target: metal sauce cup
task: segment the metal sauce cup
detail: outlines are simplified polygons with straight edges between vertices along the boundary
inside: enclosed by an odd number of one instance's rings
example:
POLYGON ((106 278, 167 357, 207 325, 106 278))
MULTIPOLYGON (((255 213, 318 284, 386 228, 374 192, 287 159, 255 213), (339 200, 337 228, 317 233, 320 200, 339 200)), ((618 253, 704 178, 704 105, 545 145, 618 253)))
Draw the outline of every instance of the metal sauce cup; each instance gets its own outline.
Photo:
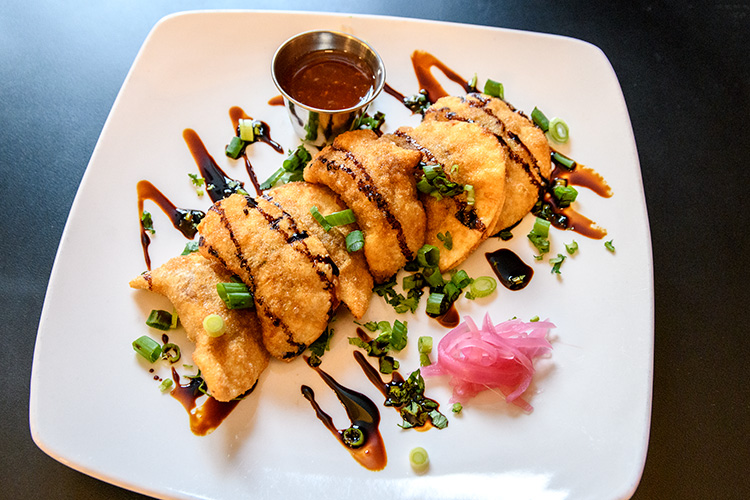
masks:
POLYGON ((277 49, 272 61, 271 70, 273 81, 281 93, 295 133, 304 141, 314 146, 322 146, 331 142, 337 135, 351 129, 357 119, 365 113, 370 104, 383 89, 385 82, 385 68, 382 60, 372 47, 363 41, 349 34, 331 31, 307 31, 294 36, 286 41, 277 49), (343 109, 330 110, 313 107, 299 101, 290 95, 283 83, 300 68, 310 54, 319 51, 348 54, 359 64, 370 70, 374 77, 373 87, 356 105, 343 109))

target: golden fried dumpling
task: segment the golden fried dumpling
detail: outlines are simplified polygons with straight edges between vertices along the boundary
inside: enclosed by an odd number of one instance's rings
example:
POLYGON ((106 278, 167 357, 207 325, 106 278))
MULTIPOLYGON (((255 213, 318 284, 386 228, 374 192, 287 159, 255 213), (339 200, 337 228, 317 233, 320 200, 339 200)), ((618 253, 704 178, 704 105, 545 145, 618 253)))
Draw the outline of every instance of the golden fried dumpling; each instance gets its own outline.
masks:
POLYGON ((252 290, 263 333, 263 342, 271 355, 280 359, 290 360, 300 354, 324 332, 339 302, 336 293, 338 269, 320 240, 300 227, 292 216, 267 199, 235 194, 214 204, 199 225, 201 254, 219 262, 242 279, 252 290))
POLYGON ((365 240, 364 252, 371 273, 377 283, 387 280, 409 261, 413 260, 424 242, 425 214, 417 195, 414 174, 421 157, 418 152, 403 149, 379 137, 372 130, 356 130, 339 135, 332 144, 321 150, 305 168, 304 177, 307 182, 324 184, 339 195, 347 206, 353 210, 365 240))
POLYGON ((472 189, 454 196, 438 197, 427 194, 421 196, 427 215, 426 242, 441 249, 439 267, 441 271, 449 270, 464 261, 492 232, 500 213, 504 198, 506 154, 495 138, 488 131, 476 124, 456 121, 425 121, 416 127, 401 127, 389 138, 401 146, 419 151, 425 164, 440 164, 448 180, 472 189), (438 234, 451 234, 452 248, 446 248, 438 238, 438 234), (470 198, 473 189, 473 203, 470 198))
POLYGON ((313 206, 317 207, 321 214, 325 216, 348 208, 336 194, 324 185, 301 182, 292 182, 272 188, 263 195, 270 201, 277 203, 297 221, 306 230, 320 239, 339 270, 337 294, 342 302, 346 304, 354 317, 361 318, 367 311, 372 293, 373 279, 368 269, 363 251, 348 252, 346 246, 346 237, 350 232, 359 229, 356 223, 334 227, 327 231, 315 220, 310 211, 313 206))
POLYGON ((198 367, 211 395, 219 401, 229 401, 243 394, 254 387, 260 374, 268 366, 269 356, 262 343, 261 330, 255 311, 251 309, 228 309, 216 290, 217 283, 229 282, 233 274, 224 267, 194 252, 190 255, 174 257, 156 269, 139 276, 130 282, 131 288, 151 290, 167 297, 175 308, 190 340, 196 344, 192 359, 198 367), (203 319, 210 314, 217 314, 223 318, 226 330, 222 336, 214 338, 208 335, 203 328, 203 319))
POLYGON ((438 120, 452 120, 477 123, 491 132, 506 151, 508 158, 506 169, 505 199, 500 216, 491 232, 496 233, 515 224, 529 212, 539 198, 540 191, 548 184, 551 172, 550 148, 544 133, 527 117, 502 99, 481 94, 475 93, 465 96, 449 96, 438 99, 427 111, 424 117, 425 121, 438 120))

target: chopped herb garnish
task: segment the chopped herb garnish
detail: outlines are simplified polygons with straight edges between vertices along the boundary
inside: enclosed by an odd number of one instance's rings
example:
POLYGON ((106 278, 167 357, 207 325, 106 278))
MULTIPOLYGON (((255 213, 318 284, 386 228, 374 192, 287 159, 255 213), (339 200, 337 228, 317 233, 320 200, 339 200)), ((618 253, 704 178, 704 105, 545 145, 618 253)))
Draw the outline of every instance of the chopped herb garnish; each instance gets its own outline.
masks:
POLYGON ((303 145, 299 145, 295 150, 289 150, 289 155, 284 161, 281 167, 264 182, 260 186, 260 190, 267 190, 277 184, 284 184, 290 182, 299 181, 303 180, 303 176, 304 168, 312 158, 311 154, 303 145))
POLYGON ((162 381, 159 386, 159 390, 164 393, 165 393, 170 390, 173 384, 172 378, 168 378, 163 380, 162 381))
POLYGON ((550 244, 548 239, 550 222, 541 218, 537 217, 531 231, 527 236, 528 238, 541 254, 549 252, 550 244))
POLYGON ((222 317, 217 314, 209 314, 204 318, 203 323, 203 327, 207 334, 212 337, 219 337, 223 335, 226 330, 226 326, 224 321, 222 317))
POLYGON ((532 322, 536 322, 540 321, 540 319, 538 315, 537 315, 533 317, 528 321, 532 322))
POLYGON ((228 309, 237 309, 254 308, 254 301, 253 296, 249 289, 244 283, 231 282, 229 283, 217 283, 216 287, 218 295, 224 302, 228 309))
POLYGON ((237 136, 233 136, 229 144, 226 146, 225 151, 226 156, 234 159, 238 159, 248 144, 237 136))
POLYGON ((350 253, 355 252, 361 250, 364 246, 365 241, 363 234, 361 230, 354 230, 347 234, 345 240, 347 251, 350 253))
POLYGON ((423 114, 426 110, 431 104, 428 99, 426 90, 422 89, 419 93, 411 96, 405 97, 403 101, 404 105, 414 113, 418 113, 423 114))
POLYGON ((351 448, 357 448, 363 445, 365 441, 365 437, 363 432, 360 428, 352 426, 344 430, 341 435, 343 441, 345 445, 351 448))
POLYGON ((424 381, 418 368, 403 382, 394 384, 389 384, 385 406, 392 406, 398 408, 403 421, 399 426, 405 429, 424 426, 429 421, 438 429, 444 429, 448 424, 447 418, 437 410, 438 402, 424 396, 424 381))
POLYGON ((330 343, 334 332, 333 328, 329 325, 320 337, 310 344, 308 348, 310 352, 310 356, 308 360, 308 364, 313 367, 320 365, 322 357, 326 351, 330 350, 330 343))
POLYGON ((325 216, 326 221, 332 226, 340 226, 350 224, 356 222, 356 219, 352 210, 350 209, 346 209, 344 210, 332 213, 329 215, 325 216))
POLYGON ((552 273, 557 274, 561 274, 560 269, 560 268, 562 264, 566 258, 566 256, 562 254, 558 254, 556 258, 550 258, 549 261, 553 266, 551 272, 552 273))
POLYGON ((559 184, 553 187, 553 196, 557 199, 557 203, 560 208, 565 208, 567 207, 576 200, 578 192, 573 186, 563 184, 559 184))
POLYGON ((182 255, 187 255, 194 252, 198 251, 199 247, 199 242, 197 241, 191 241, 187 242, 181 254, 182 255))
POLYGON ((569 170, 574 170, 577 165, 575 161, 568 157, 556 151, 552 153, 551 158, 554 163, 563 167, 569 170))
POLYGON ((495 81, 491 79, 488 79, 485 84, 484 89, 484 94, 499 98, 504 100, 504 87, 502 83, 495 81))
POLYGON ((573 255, 578 249, 578 243, 574 240, 569 244, 565 244, 565 247, 568 254, 573 255))
POLYGON ((438 266, 440 257, 440 252, 438 248, 432 245, 425 244, 418 250, 417 255, 417 260, 419 264, 423 267, 431 268, 435 268, 438 266))
POLYGON ((166 331, 171 329, 172 319, 172 315, 170 312, 163 310, 152 310, 145 323, 150 327, 157 329, 166 331))
POLYGON ((406 322, 395 320, 392 327, 388 321, 374 322, 369 322, 364 325, 367 329, 374 332, 378 331, 382 332, 379 336, 368 341, 358 337, 348 337, 349 344, 363 349, 370 357, 379 357, 379 368, 381 373, 388 374, 399 368, 399 363, 393 357, 389 355, 389 351, 401 351, 406 347, 408 338, 408 326, 406 322))
POLYGON ((371 118, 368 114, 364 114, 357 119, 354 123, 352 127, 353 130, 360 129, 371 129, 377 133, 381 133, 381 128, 385 121, 385 114, 379 111, 378 111, 371 118))
POLYGON ((470 285, 470 292, 466 294, 466 297, 471 299, 484 297, 489 295, 496 290, 497 284, 495 278, 488 276, 483 276, 473 280, 470 285))
POLYGON ((310 207, 310 212, 313 217, 323 228, 327 232, 331 230, 333 226, 329 223, 327 219, 321 214, 317 206, 310 207))
POLYGON ((459 402, 453 404, 451 410, 452 412, 457 414, 461 412, 462 410, 462 404, 459 402))
POLYGON ((477 90, 478 77, 476 73, 475 73, 471 79, 467 82, 467 85, 469 89, 469 92, 476 92, 477 90))
POLYGON ((141 217, 141 224, 144 230, 152 234, 155 234, 155 230, 153 226, 152 216, 151 216, 150 212, 143 210, 141 217))
POLYGON ((451 231, 446 231, 446 233, 444 234, 440 232, 437 235, 437 239, 442 242, 444 247, 448 250, 451 250, 453 247, 453 243, 452 236, 450 232, 451 231))
POLYGON ((613 244, 613 240, 610 240, 606 242, 605 241, 604 245, 606 249, 613 253, 615 252, 615 248, 613 244))
POLYGON ((497 233, 496 236, 500 238, 502 241, 506 241, 510 240, 513 236, 512 232, 508 229, 504 229, 497 233))
POLYGON ((410 451, 409 456, 409 461, 412 468, 415 472, 420 473, 424 473, 428 469, 429 465, 429 457, 425 449, 421 447, 416 447, 410 451))
POLYGON ((536 107, 535 107, 531 115, 532 120, 542 131, 546 133, 549 129, 549 120, 543 112, 536 107))
POLYGON ((549 124, 549 128, 548 133, 551 138, 556 142, 561 143, 566 143, 569 139, 569 128, 566 122, 559 118, 553 118, 549 124))
POLYGON ((159 359, 162 351, 162 347, 158 342, 147 336, 142 336, 132 342, 133 349, 139 354, 152 363, 159 359))
POLYGON ((431 195, 439 200, 445 197, 451 197, 459 195, 464 192, 464 186, 458 183, 451 181, 446 175, 442 165, 438 164, 429 164, 421 163, 423 174, 417 185, 417 189, 421 192, 431 195))
POLYGON ((181 351, 178 345, 171 343, 165 343, 162 349, 161 355, 162 359, 166 360, 171 364, 175 363, 181 359, 181 351))

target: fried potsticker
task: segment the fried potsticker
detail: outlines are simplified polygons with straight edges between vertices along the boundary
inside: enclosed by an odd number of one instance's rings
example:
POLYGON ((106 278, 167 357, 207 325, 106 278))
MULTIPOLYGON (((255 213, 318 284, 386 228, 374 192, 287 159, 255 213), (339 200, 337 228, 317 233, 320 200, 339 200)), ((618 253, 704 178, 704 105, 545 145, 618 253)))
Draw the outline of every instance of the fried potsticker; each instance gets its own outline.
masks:
POLYGON ((440 98, 426 111, 424 121, 441 120, 469 121, 479 124, 491 132, 506 151, 508 158, 506 172, 505 199, 500 216, 491 232, 496 233, 515 224, 525 216, 539 199, 540 191, 547 186, 551 172, 550 148, 544 133, 526 116, 501 99, 476 93, 465 96, 452 96, 440 98))
POLYGON ((232 274, 220 265, 194 253, 189 255, 174 257, 158 268, 137 277, 130 282, 131 288, 151 290, 167 297, 175 308, 190 340, 195 343, 193 358, 212 396, 219 401, 229 401, 245 393, 254 387, 261 373, 268 366, 269 356, 262 343, 261 330, 255 311, 251 309, 228 309, 218 294, 216 288, 217 283, 230 282, 232 274), (224 319, 226 330, 222 336, 214 338, 208 335, 203 328, 203 319, 210 314, 217 314, 224 319))
POLYGON ((313 206, 317 207, 321 214, 326 215, 347 209, 347 207, 335 193, 325 186, 303 182, 292 182, 269 189, 263 196, 278 204, 295 219, 298 223, 322 242, 339 270, 339 276, 337 293, 341 301, 346 304, 355 318, 361 318, 367 311, 372 293, 373 279, 369 271, 363 252, 359 251, 351 253, 347 251, 346 236, 359 227, 356 223, 334 227, 327 231, 315 220, 310 211, 313 206))
POLYGON ((320 240, 299 227, 294 218, 277 205, 261 197, 257 198, 235 194, 214 204, 199 225, 201 254, 219 262, 241 278, 253 293, 263 333, 263 341, 270 354, 280 359, 289 360, 300 354, 325 331, 338 303, 336 288, 338 270, 320 240))
POLYGON ((413 260, 424 242, 425 218, 424 210, 417 196, 414 174, 421 156, 418 152, 403 149, 379 137, 372 130, 356 130, 339 135, 332 144, 319 152, 305 169, 304 177, 307 182, 324 184, 339 195, 347 206, 352 209, 365 238, 364 252, 370 270, 377 283, 387 280, 409 261, 413 260))
POLYGON ((469 190, 454 196, 439 197, 428 194, 421 195, 427 216, 426 242, 441 249, 439 267, 441 271, 449 270, 464 261, 492 232, 500 213, 504 198, 506 154, 492 135, 477 124, 454 121, 426 121, 415 127, 401 127, 389 139, 401 146, 421 152, 423 162, 428 165, 440 164, 448 180, 464 186, 472 186, 473 201, 469 190), (447 249, 437 235, 451 234, 452 247, 447 249))

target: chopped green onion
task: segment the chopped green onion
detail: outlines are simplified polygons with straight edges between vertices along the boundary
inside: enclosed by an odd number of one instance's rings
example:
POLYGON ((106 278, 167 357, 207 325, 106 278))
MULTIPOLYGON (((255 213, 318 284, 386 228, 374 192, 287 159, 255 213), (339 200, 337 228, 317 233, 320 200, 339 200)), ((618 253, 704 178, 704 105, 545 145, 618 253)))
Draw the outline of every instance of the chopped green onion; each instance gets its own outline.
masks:
POLYGON ((429 336, 420 336, 418 339, 418 353, 431 353, 433 346, 433 338, 429 336))
POLYGON ((430 366, 432 363, 427 353, 421 353, 419 354, 420 360, 420 366, 422 367, 426 366, 430 366))
POLYGON ((558 254, 556 258, 550 258, 549 261, 553 266, 551 272, 552 273, 557 274, 561 274, 560 269, 560 268, 562 264, 566 258, 567 257, 562 254, 558 254))
POLYGON ((546 133, 549 129, 549 121, 545 114, 540 110, 536 106, 531 115, 532 120, 542 131, 546 133))
POLYGON ((538 250, 542 254, 549 252, 550 243, 548 239, 549 233, 550 222, 541 218, 537 217, 531 232, 527 236, 531 242, 538 250))
POLYGON ((230 142, 225 149, 225 154, 229 157, 234 159, 238 159, 243 149, 247 145, 244 141, 237 136, 233 136, 230 142))
POLYGON ((430 293, 426 305, 426 314, 437 315, 441 314, 442 310, 442 305, 445 295, 441 293, 430 293))
POLYGON ((532 322, 536 322, 540 321, 540 319, 538 315, 537 315, 533 317, 528 321, 532 322))
POLYGON ((549 134, 553 140, 559 143, 566 143, 569 139, 569 128, 565 121, 559 118, 553 118, 549 124, 549 134))
POLYGON ((181 255, 187 255, 194 252, 198 251, 199 247, 199 242, 197 241, 188 241, 185 246, 185 247, 182 252, 181 255))
POLYGON ((161 356, 162 348, 158 342, 147 336, 142 336, 131 343, 134 350, 150 362, 153 363, 161 356))
POLYGON ((180 360, 181 356, 181 352, 180 348, 176 344, 170 343, 165 343, 162 349, 161 353, 161 357, 166 360, 171 364, 175 363, 180 360))
POLYGON ((225 333, 226 326, 222 317, 216 314, 210 314, 205 317, 203 321, 203 325, 204 329, 209 336, 214 337, 219 337, 225 333))
POLYGON ((152 310, 149 316, 146 321, 146 324, 150 327, 165 331, 171 329, 172 319, 172 315, 170 312, 162 310, 152 310))
POLYGON ((464 185, 464 190, 467 194, 467 204, 472 207, 475 203, 475 193, 473 185, 464 185))
POLYGON ((425 268, 422 273, 425 280, 431 287, 439 287, 444 285, 445 281, 442 275, 437 267, 433 268, 425 268))
POLYGON ((327 233, 333 227, 327 220, 320 212, 317 206, 313 206, 310 210, 310 212, 315 219, 323 228, 327 233))
POLYGON ((172 314, 172 320, 170 325, 170 329, 176 329, 178 325, 179 320, 179 316, 176 310, 177 309, 173 309, 172 314))
POLYGON ((155 234, 155 230, 153 226, 152 216, 151 216, 150 212, 143 210, 141 217, 141 223, 144 230, 152 234, 155 234))
POLYGON ((475 73, 471 79, 467 82, 468 84, 469 89, 471 89, 471 91, 476 91, 478 81, 478 77, 476 73, 475 73))
POLYGON ((418 473, 423 473, 428 469, 429 465, 429 457, 425 449, 421 447, 416 447, 410 451, 409 458, 410 464, 413 470, 418 473))
POLYGON ((563 167, 569 170, 574 170, 577 164, 574 160, 556 151, 552 153, 551 158, 554 163, 563 167))
POLYGON ((497 284, 496 280, 489 276, 483 276, 473 280, 473 281, 470 285, 470 290, 473 297, 479 298, 487 296, 494 292, 496 288, 497 284))
POLYGON ((348 209, 336 212, 329 215, 325 216, 326 221, 332 226, 339 226, 349 224, 356 222, 356 219, 352 210, 351 209, 348 209))
POLYGON ((231 283, 217 283, 216 287, 218 295, 224 302, 228 309, 242 309, 254 307, 253 296, 247 286, 243 283, 229 282, 231 283))
POLYGON ((451 278, 451 282, 459 289, 463 289, 467 286, 473 281, 464 270, 457 270, 451 278))
POLYGON ((615 252, 615 248, 613 244, 613 240, 610 240, 606 242, 605 241, 604 245, 606 249, 613 253, 615 252))
POLYGON ((462 410, 462 404, 459 402, 453 404, 451 409, 453 413, 460 413, 462 410))
POLYGON ((430 268, 437 267, 439 263, 440 253, 439 249, 433 245, 425 244, 419 250, 417 254, 417 259, 419 263, 422 267, 430 268))
POLYGON ((568 254, 573 255, 578 249, 578 243, 574 240, 569 244, 565 244, 565 247, 568 254))
POLYGON ((573 186, 565 185, 556 185, 553 189, 553 193, 554 197, 558 200, 558 206, 562 208, 566 208, 567 207, 576 200, 578 192, 573 186))
POLYGON ((358 251, 362 249, 365 243, 363 234, 361 230, 356 230, 350 232, 345 239, 347 251, 350 253, 358 251))
POLYGON ((397 351, 401 351, 405 346, 406 348, 408 331, 407 323, 397 320, 395 320, 390 336, 390 347, 397 351))
POLYGON ((502 83, 489 79, 485 82, 484 90, 484 94, 499 98, 504 100, 504 87, 502 83))
POLYGON ((258 130, 258 124, 255 120, 249 119, 240 119, 238 123, 239 133, 239 138, 244 141, 249 142, 255 142, 255 136, 258 130))
POLYGON ((391 356, 387 355, 379 356, 379 371, 384 374, 389 374, 398 369, 400 364, 391 356))
POLYGON ((444 234, 440 232, 437 235, 437 239, 442 242, 444 247, 448 250, 451 250, 453 247, 453 243, 452 236, 450 232, 451 231, 446 231, 446 233, 444 234))
POLYGON ((363 445, 365 441, 365 437, 363 431, 357 427, 351 426, 343 431, 341 434, 342 439, 345 445, 351 448, 357 448, 363 445))
POLYGON ((168 391, 172 386, 173 382, 171 378, 168 378, 163 380, 159 386, 159 390, 164 393, 168 391))

